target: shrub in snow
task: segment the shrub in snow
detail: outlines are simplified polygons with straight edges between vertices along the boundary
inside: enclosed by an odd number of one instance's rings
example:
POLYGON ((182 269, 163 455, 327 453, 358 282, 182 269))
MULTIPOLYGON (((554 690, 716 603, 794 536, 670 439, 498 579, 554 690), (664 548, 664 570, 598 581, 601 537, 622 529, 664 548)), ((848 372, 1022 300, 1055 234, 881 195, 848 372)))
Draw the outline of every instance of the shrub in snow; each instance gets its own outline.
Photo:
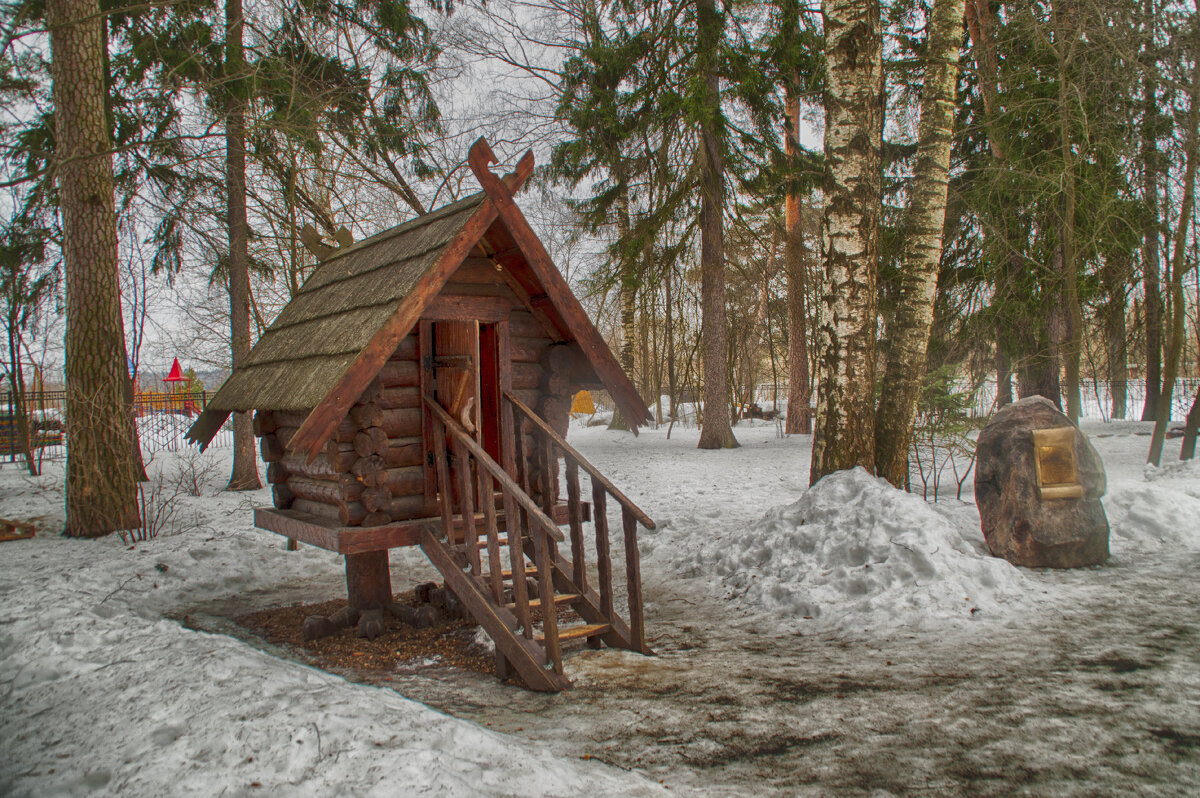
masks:
POLYGON ((793 504, 772 509, 754 526, 707 542, 687 558, 694 571, 714 575, 738 601, 789 620, 815 619, 841 626, 874 621, 919 626, 954 619, 994 616, 1002 605, 1022 602, 1028 590, 1024 576, 1013 565, 988 555, 978 528, 963 529, 916 496, 898 490, 860 468, 826 476, 793 504))

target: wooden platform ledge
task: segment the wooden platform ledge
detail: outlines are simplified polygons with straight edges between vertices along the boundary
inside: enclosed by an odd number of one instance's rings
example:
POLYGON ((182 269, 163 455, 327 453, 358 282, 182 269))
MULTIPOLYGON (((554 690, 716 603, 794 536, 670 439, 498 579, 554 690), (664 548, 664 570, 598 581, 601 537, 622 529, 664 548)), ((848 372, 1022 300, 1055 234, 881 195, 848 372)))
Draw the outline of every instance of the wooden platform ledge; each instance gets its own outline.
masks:
MULTIPOLYGON (((254 510, 254 523, 256 527, 279 534, 294 540, 342 554, 358 554, 420 544, 422 531, 431 524, 436 528, 441 526, 441 517, 420 518, 373 527, 343 527, 330 520, 295 510, 260 507, 254 510)), ((552 519, 561 526, 569 523, 569 510, 566 503, 555 504, 552 519)), ((475 515, 476 528, 481 531, 486 520, 481 512, 475 515)), ((591 520, 590 504, 583 503, 584 522, 591 520)), ((500 530, 504 529, 504 511, 497 511, 496 516, 500 530)), ((461 518, 455 518, 456 537, 461 537, 462 525, 461 518)))

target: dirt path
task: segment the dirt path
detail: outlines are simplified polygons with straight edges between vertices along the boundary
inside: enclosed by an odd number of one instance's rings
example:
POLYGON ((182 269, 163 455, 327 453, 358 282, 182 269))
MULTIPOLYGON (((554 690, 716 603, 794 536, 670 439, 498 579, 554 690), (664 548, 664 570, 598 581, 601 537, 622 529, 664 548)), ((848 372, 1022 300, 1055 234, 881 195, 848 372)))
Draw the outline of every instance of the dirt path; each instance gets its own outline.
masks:
POLYGON ((1019 792, 1050 795, 1135 794, 1194 795, 1200 788, 1200 593, 1196 580, 1200 553, 1165 563, 1156 555, 1073 576, 1076 606, 1020 624, 983 626, 947 635, 893 636, 857 641, 826 634, 764 635, 749 619, 727 623, 728 606, 690 593, 686 580, 649 585, 656 658, 616 651, 578 652, 567 663, 577 689, 554 697, 534 694, 475 675, 431 666, 389 676, 357 675, 449 713, 504 732, 543 741, 565 756, 591 757, 645 773, 677 789, 714 794, 882 794, 997 795, 1019 792))

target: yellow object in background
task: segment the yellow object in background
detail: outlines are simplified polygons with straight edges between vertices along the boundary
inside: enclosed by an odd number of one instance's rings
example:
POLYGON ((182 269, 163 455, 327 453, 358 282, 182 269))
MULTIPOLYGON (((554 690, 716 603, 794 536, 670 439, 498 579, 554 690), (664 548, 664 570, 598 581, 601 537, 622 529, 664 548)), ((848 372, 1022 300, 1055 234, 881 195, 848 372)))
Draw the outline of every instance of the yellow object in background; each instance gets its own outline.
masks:
POLYGON ((595 406, 589 391, 582 390, 573 396, 570 412, 573 414, 586 414, 590 415, 596 412, 595 406))

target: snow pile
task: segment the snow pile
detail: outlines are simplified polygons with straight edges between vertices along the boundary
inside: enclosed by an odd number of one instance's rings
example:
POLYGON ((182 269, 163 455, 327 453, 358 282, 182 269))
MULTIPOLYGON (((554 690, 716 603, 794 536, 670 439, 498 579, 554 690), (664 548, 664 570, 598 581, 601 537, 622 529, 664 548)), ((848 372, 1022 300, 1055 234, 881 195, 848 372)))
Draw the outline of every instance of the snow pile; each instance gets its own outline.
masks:
POLYGON ((1169 463, 1160 467, 1145 465, 1141 480, 1122 480, 1111 483, 1104 504, 1110 520, 1112 550, 1117 556, 1127 551, 1154 550, 1165 547, 1200 549, 1200 460, 1194 459, 1169 463))
POLYGON ((716 537, 685 555, 684 570, 714 577, 741 604, 793 620, 814 619, 839 627, 883 624, 929 628, 960 620, 994 618, 1026 600, 1031 588, 1021 571, 1006 561, 989 556, 977 527, 960 527, 919 497, 897 490, 861 469, 831 474, 807 491, 796 503, 771 509, 757 524, 716 537))

